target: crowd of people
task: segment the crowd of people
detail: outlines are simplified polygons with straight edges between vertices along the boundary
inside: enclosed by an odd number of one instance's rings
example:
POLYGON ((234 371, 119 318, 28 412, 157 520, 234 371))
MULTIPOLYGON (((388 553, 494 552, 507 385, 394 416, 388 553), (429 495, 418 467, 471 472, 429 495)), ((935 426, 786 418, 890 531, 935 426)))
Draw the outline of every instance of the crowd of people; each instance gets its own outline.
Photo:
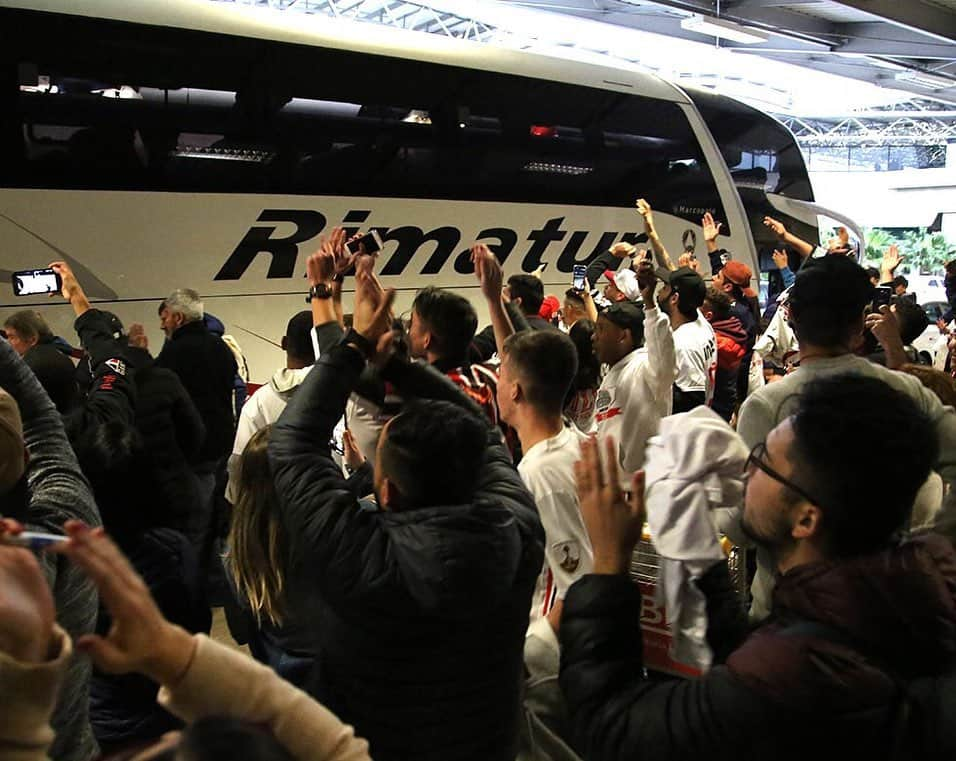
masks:
MULTIPOLYGON (((153 357, 144 330, 92 305, 68 264, 52 263, 74 315, 79 348, 52 333, 41 313, 26 309, 5 318, 0 360, 0 759, 326 759, 330 761, 470 761, 831 757, 890 759, 952 758, 956 750, 956 409, 956 363, 920 364, 910 345, 930 321, 906 291, 895 248, 870 272, 855 262, 857 249, 842 228, 826 248, 800 239, 774 218, 763 221, 777 237, 775 290, 762 310, 750 268, 719 245, 722 225, 708 213, 701 221, 710 278, 688 245, 675 262, 657 231, 651 206, 638 203, 650 250, 620 242, 588 263, 583 286, 550 296, 534 273, 505 277, 495 251, 476 243, 470 256, 489 325, 480 331, 477 306, 454 290, 424 287, 403 316, 375 274, 375 256, 351 253, 344 230, 336 228, 307 260, 308 308, 291 316, 280 345, 286 356, 269 381, 246 399, 244 359, 194 289, 175 290, 157 308, 165 341, 153 357), (666 606, 673 655, 698 675, 680 678, 648 669, 641 613, 661 600, 666 606), (659 560, 655 601, 635 581, 635 558, 650 537, 659 560), (231 635, 252 657, 210 638, 212 607, 224 609, 231 635), (752 558, 731 577, 726 546, 752 558), (343 292, 354 292, 351 314, 344 313, 343 292)), ((956 261, 947 266, 947 292, 956 307, 956 261)))

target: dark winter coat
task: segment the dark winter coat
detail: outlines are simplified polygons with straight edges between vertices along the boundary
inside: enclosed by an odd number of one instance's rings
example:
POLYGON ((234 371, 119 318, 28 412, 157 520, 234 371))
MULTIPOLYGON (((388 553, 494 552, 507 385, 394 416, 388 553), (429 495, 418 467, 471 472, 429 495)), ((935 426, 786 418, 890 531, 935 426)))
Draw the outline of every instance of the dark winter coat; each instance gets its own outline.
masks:
POLYGON ((571 587, 566 598, 560 633, 562 646, 561 683, 574 724, 577 744, 588 761, 669 759, 805 759, 809 757, 850 759, 952 759, 956 755, 956 556, 947 540, 932 535, 874 556, 844 562, 803 565, 782 576, 776 586, 772 618, 748 637, 745 616, 730 585, 725 563, 716 564, 697 584, 708 598, 708 639, 718 664, 700 680, 658 682, 644 678, 639 618, 641 607, 640 591, 626 576, 588 575, 571 587))
MULTIPOLYGON (((134 535, 121 535, 116 537, 135 570, 141 575, 165 618, 193 633, 208 633, 211 625, 210 610, 197 581, 199 577, 195 552, 182 533, 163 528, 156 528, 134 535)), ((105 755, 130 744, 157 738, 167 731, 182 728, 182 723, 159 705, 156 700, 158 684, 139 674, 114 675, 94 670, 90 691, 90 717, 94 732, 105 755)), ((96 626, 97 633, 106 634, 111 624, 110 615, 101 607, 96 626)))
POLYGON ((231 451, 234 435, 233 384, 237 369, 233 353, 220 338, 212 334, 201 321, 193 321, 181 326, 165 344, 155 363, 156 367, 166 368, 176 373, 195 405, 206 428, 206 437, 198 456, 198 463, 211 463, 223 461, 231 451))
MULTIPOLYGON (((543 533, 532 497, 522 483, 496 430, 488 426, 488 447, 473 502, 395 512, 362 509, 332 459, 327 442, 365 363, 354 349, 340 345, 323 355, 274 426, 269 451, 282 518, 293 543, 287 579, 300 581, 296 596, 310 599, 320 661, 318 668, 322 700, 369 741, 375 760, 510 761, 515 759, 523 644, 533 586, 543 560, 543 533)), ((454 400, 466 407, 470 404, 455 386, 433 368, 403 365, 404 373, 424 373, 431 389, 418 385, 422 397, 454 400)), ((387 377, 407 399, 412 389, 387 367, 387 377)))

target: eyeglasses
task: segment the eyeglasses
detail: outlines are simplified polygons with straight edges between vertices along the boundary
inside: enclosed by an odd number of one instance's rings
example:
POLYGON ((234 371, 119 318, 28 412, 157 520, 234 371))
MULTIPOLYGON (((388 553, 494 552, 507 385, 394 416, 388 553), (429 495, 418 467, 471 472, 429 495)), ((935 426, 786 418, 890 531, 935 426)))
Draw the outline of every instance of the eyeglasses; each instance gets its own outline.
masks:
POLYGON ((770 467, 765 461, 766 451, 766 444, 762 442, 754 446, 747 459, 745 465, 745 473, 749 474, 752 468, 757 468, 774 480, 780 483, 788 488, 808 502, 815 505, 820 506, 821 502, 806 491, 789 480, 770 467))

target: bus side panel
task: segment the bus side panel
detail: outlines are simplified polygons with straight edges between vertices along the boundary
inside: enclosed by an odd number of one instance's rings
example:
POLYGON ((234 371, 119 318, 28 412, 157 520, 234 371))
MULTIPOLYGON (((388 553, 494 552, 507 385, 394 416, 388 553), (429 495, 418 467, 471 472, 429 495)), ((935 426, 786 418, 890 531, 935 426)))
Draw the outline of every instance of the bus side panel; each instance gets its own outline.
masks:
MULTIPOLYGON (((561 298, 570 286, 573 264, 587 263, 619 241, 641 242, 644 224, 635 211, 625 208, 375 198, 0 189, 0 229, 7 246, 0 269, 0 309, 7 312, 28 306, 39 306, 60 334, 73 341, 72 312, 60 299, 14 298, 9 273, 42 266, 60 258, 71 262, 91 299, 116 312, 125 323, 144 322, 154 351, 162 347, 156 312, 159 302, 175 288, 190 287, 202 293, 207 310, 223 320, 247 352, 254 381, 264 381, 283 359, 278 349, 242 330, 250 330, 278 342, 291 315, 305 307, 305 258, 334 227, 378 230, 386 242, 376 268, 385 286, 398 289, 398 313, 409 307, 418 289, 430 285, 455 289, 473 301, 484 325, 484 307, 467 254, 474 242, 486 242, 502 260, 506 274, 535 271, 543 263, 545 291, 561 298)), ((690 227, 697 231, 699 258, 707 262, 699 227, 662 211, 657 214, 657 228, 678 255, 681 233, 690 227)), ((350 285, 346 285, 345 307, 351 307, 350 285)))

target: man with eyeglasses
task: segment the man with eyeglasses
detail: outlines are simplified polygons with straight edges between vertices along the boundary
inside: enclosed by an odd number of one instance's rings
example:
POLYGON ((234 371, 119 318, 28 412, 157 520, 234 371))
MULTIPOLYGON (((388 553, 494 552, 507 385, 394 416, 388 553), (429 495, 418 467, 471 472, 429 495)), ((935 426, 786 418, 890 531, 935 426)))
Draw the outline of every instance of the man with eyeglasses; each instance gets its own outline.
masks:
MULTIPOLYGON (((877 378, 913 400, 937 438, 940 455, 930 464, 951 487, 946 503, 937 515, 935 528, 950 535, 954 527, 953 485, 956 480, 956 412, 943 404, 914 377, 888 369, 857 355, 864 342, 864 320, 873 296, 873 289, 865 270, 845 256, 832 255, 813 260, 799 272, 789 298, 790 317, 800 348, 800 367, 778 382, 767 385, 748 397, 739 411, 738 432, 749 447, 765 441, 772 430, 794 412, 797 397, 808 383, 816 379, 846 373, 851 390, 863 378, 877 378)), ((773 563, 766 551, 758 548, 757 571, 752 588, 753 601, 750 616, 759 622, 769 614, 774 583, 773 563)), ((721 527, 736 541, 744 542, 738 516, 721 527)), ((875 480, 894 477, 876 467, 870 476, 875 480)), ((873 443, 861 436, 854 447, 864 450, 873 443)), ((893 428, 888 426, 885 435, 897 435, 893 428)))
MULTIPOLYGON (((935 534, 900 541, 913 501, 938 454, 938 444, 927 415, 912 398, 876 378, 836 374, 806 384, 785 417, 748 458, 742 522, 745 531, 773 556, 777 581, 771 617, 752 632, 731 584, 726 562, 714 559, 692 582, 706 596, 707 640, 715 664, 700 679, 663 681, 645 676, 640 630, 641 592, 627 574, 644 521, 644 473, 635 475, 630 502, 623 497, 611 443, 602 469, 596 442, 586 442, 576 471, 581 509, 593 550, 593 572, 577 581, 566 594, 561 625, 561 686, 572 718, 574 747, 587 759, 805 759, 810 755, 839 759, 942 759, 956 756, 956 554, 948 540, 935 534), (874 477, 874 464, 886 477, 874 477)), ((720 558, 715 531, 711 551, 704 556, 720 558)))

